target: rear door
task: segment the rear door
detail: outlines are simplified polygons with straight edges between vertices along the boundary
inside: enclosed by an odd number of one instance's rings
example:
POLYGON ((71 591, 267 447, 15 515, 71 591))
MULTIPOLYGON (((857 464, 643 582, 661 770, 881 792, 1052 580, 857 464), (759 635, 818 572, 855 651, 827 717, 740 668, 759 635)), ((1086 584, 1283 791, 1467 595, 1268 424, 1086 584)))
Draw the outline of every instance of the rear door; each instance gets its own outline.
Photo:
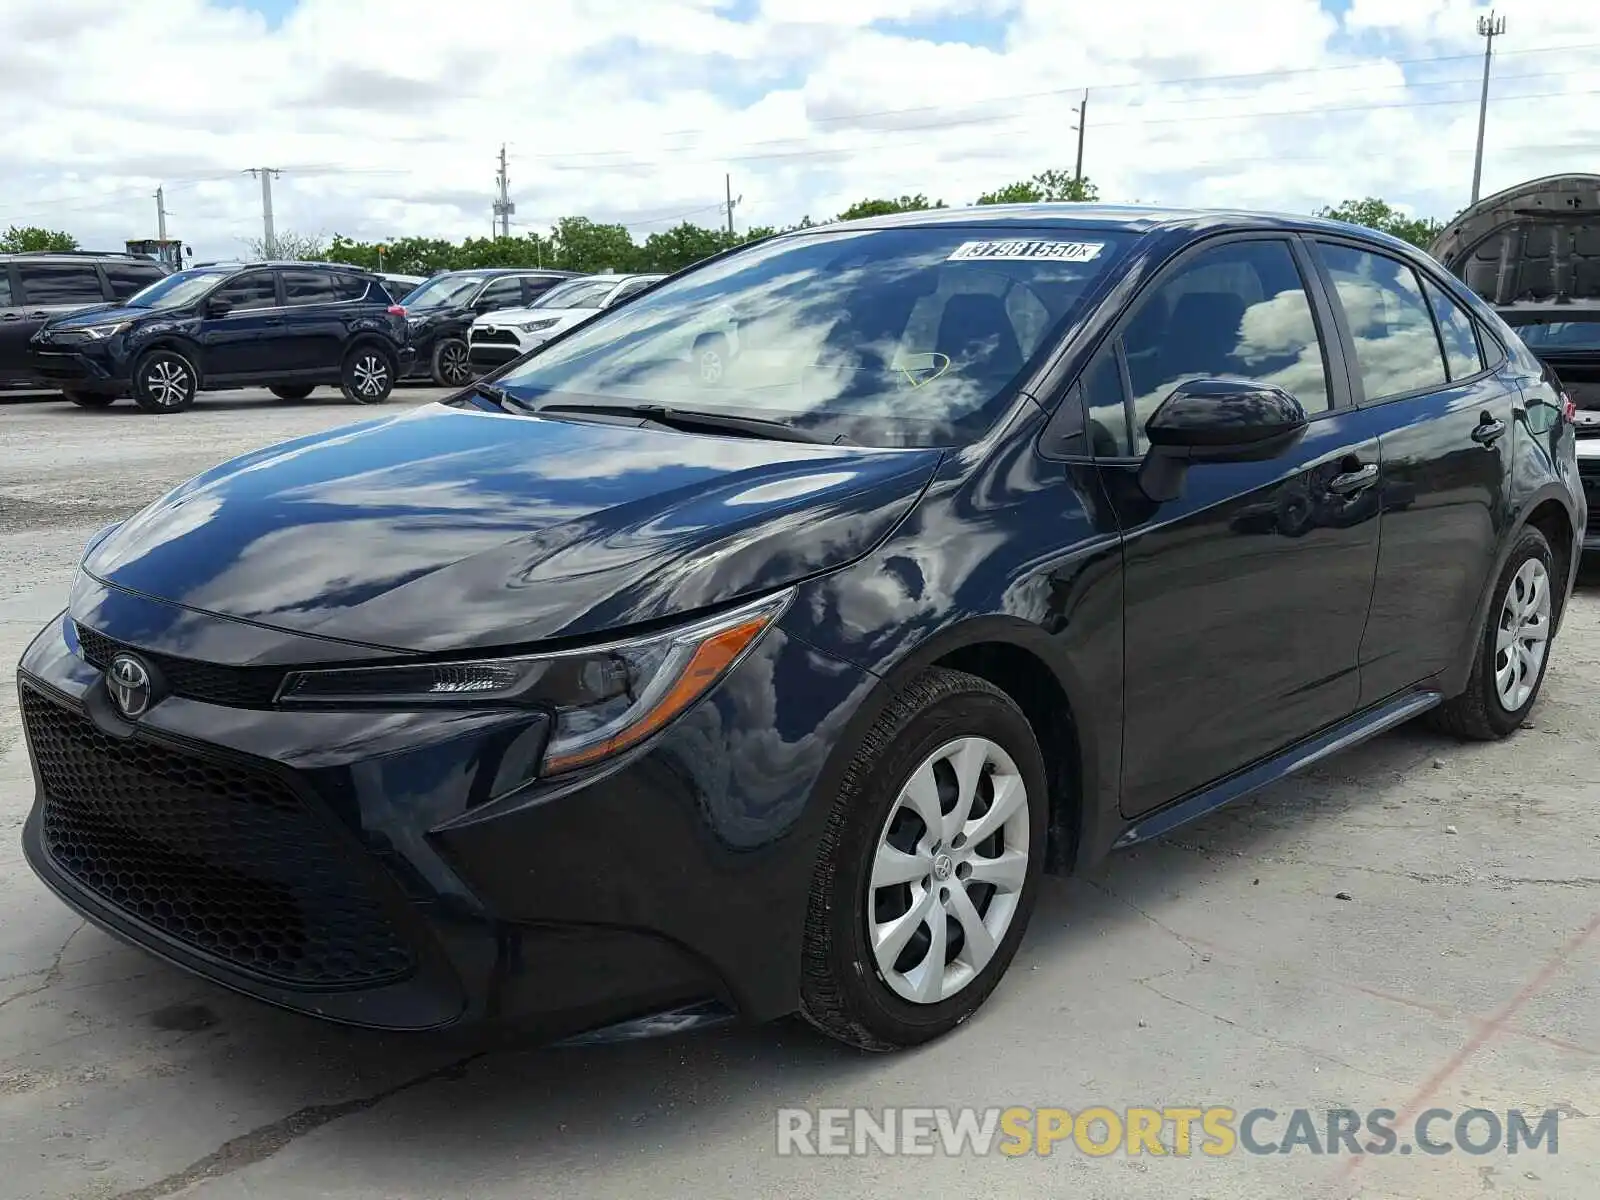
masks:
POLYGON ((0 260, 0 388, 12 388, 27 385, 33 381, 28 360, 27 343, 33 332, 43 322, 43 318, 29 318, 29 311, 22 301, 20 292, 13 280, 10 265, 0 260))
POLYGON ((1357 405, 1381 421, 1380 445, 1383 464, 1382 541, 1370 617, 1361 648, 1363 703, 1375 702, 1454 664, 1465 643, 1509 513, 1506 504, 1520 391, 1494 369, 1505 356, 1447 291, 1412 264, 1361 243, 1319 238, 1313 244, 1330 293, 1335 297, 1357 405))
POLYGON ((1151 810, 1246 766, 1352 713, 1359 704, 1358 653, 1378 558, 1377 439, 1353 418, 1337 340, 1330 335, 1328 310, 1303 249, 1291 237, 1261 236, 1208 242, 1173 264, 1137 301, 1119 335, 1085 374, 1084 400, 1093 440, 1124 534, 1126 710, 1121 804, 1129 817, 1151 810), (1154 503, 1137 486, 1138 464, 1147 447, 1142 426, 1179 382, 1204 376, 1240 376, 1269 382, 1297 396, 1311 418, 1306 433, 1276 458, 1259 462, 1191 464, 1178 498, 1154 503))
POLYGON ((324 270, 284 268, 281 273, 283 287, 285 325, 277 362, 293 372, 316 372, 333 378, 341 364, 350 321, 367 290, 367 280, 324 270))

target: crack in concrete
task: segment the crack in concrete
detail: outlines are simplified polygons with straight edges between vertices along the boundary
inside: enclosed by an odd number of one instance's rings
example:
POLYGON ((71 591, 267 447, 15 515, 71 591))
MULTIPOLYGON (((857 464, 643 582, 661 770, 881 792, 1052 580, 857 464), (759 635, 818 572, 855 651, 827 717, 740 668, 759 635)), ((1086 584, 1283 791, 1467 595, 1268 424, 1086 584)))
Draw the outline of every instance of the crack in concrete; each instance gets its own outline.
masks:
POLYGON ((33 987, 26 988, 10 996, 0 1000, 0 1009, 15 1001, 39 994, 60 982, 63 976, 62 963, 64 956, 77 934, 87 927, 87 921, 81 920, 68 935, 54 956, 52 963, 45 969, 41 982, 33 987))
POLYGON ((153 1183, 117 1194, 110 1200, 159 1200, 202 1181, 226 1176, 269 1158, 298 1139, 332 1122, 370 1109, 404 1092, 435 1082, 460 1079, 468 1066, 488 1052, 479 1051, 465 1057, 367 1096, 331 1104, 309 1105, 280 1119, 230 1139, 216 1150, 179 1171, 153 1183))
POLYGON ((1162 921, 1134 902, 1109 887, 1090 880, 1083 880, 1089 886, 1128 908, 1186 948, 1196 960, 1209 959, 1209 952, 1198 947, 1185 936, 1162 921))

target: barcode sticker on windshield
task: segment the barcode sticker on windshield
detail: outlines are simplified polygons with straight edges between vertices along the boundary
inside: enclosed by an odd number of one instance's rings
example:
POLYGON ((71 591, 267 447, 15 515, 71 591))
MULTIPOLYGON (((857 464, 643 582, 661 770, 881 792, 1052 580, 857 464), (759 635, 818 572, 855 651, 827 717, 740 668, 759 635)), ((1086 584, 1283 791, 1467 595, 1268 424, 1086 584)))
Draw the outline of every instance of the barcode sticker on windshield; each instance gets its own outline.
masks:
POLYGON ((962 244, 948 257, 947 261, 988 260, 1041 260, 1075 262, 1088 262, 1097 257, 1105 247, 1103 243, 1046 240, 969 241, 962 244))

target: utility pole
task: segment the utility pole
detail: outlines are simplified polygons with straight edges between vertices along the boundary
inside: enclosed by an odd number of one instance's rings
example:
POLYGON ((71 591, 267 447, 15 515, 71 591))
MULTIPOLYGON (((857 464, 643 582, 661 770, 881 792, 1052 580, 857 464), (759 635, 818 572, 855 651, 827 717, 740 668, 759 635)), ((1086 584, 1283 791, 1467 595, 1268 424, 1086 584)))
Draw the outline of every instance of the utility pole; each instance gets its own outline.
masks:
POLYGON ((498 195, 492 205, 492 211, 499 223, 499 237, 509 238, 510 217, 515 211, 515 204, 509 199, 506 149, 503 143, 499 153, 499 167, 497 175, 498 195))
POLYGON ((1075 182, 1081 185, 1083 178, 1083 162, 1088 92, 1085 88, 1084 96, 1077 110, 1077 149, 1075 171, 1075 182))
POLYGON ((1470 203, 1476 204, 1479 200, 1493 40, 1506 32, 1506 18, 1502 16, 1497 17, 1492 9, 1487 16, 1479 16, 1477 24, 1477 33, 1486 39, 1486 44, 1479 118, 1470 203))
POLYGON ((157 207, 158 225, 158 238, 163 244, 163 254, 165 251, 164 243, 167 239, 166 217, 167 213, 164 206, 164 188, 159 185, 154 195, 157 207))
POLYGON ((262 204, 264 239, 263 244, 264 258, 271 259, 276 257, 277 249, 274 228, 271 188, 272 178, 281 174, 279 169, 263 167, 247 169, 247 173, 260 177, 262 186, 262 204))
POLYGON ((727 232, 731 238, 734 234, 734 223, 733 214, 736 204, 742 201, 742 195, 736 199, 731 193, 731 174, 725 174, 725 193, 726 201, 725 208, 727 216, 727 232))

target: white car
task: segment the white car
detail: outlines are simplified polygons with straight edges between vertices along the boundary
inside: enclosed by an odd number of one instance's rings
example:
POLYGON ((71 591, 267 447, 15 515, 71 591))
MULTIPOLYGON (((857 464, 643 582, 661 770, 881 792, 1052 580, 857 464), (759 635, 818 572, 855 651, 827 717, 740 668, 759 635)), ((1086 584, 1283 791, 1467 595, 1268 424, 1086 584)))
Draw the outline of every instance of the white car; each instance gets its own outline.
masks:
POLYGON ((470 362, 477 371, 490 371, 538 346, 573 325, 640 292, 665 277, 661 274, 612 275, 583 276, 552 287, 531 307, 502 310, 480 316, 472 322, 469 335, 470 362))

